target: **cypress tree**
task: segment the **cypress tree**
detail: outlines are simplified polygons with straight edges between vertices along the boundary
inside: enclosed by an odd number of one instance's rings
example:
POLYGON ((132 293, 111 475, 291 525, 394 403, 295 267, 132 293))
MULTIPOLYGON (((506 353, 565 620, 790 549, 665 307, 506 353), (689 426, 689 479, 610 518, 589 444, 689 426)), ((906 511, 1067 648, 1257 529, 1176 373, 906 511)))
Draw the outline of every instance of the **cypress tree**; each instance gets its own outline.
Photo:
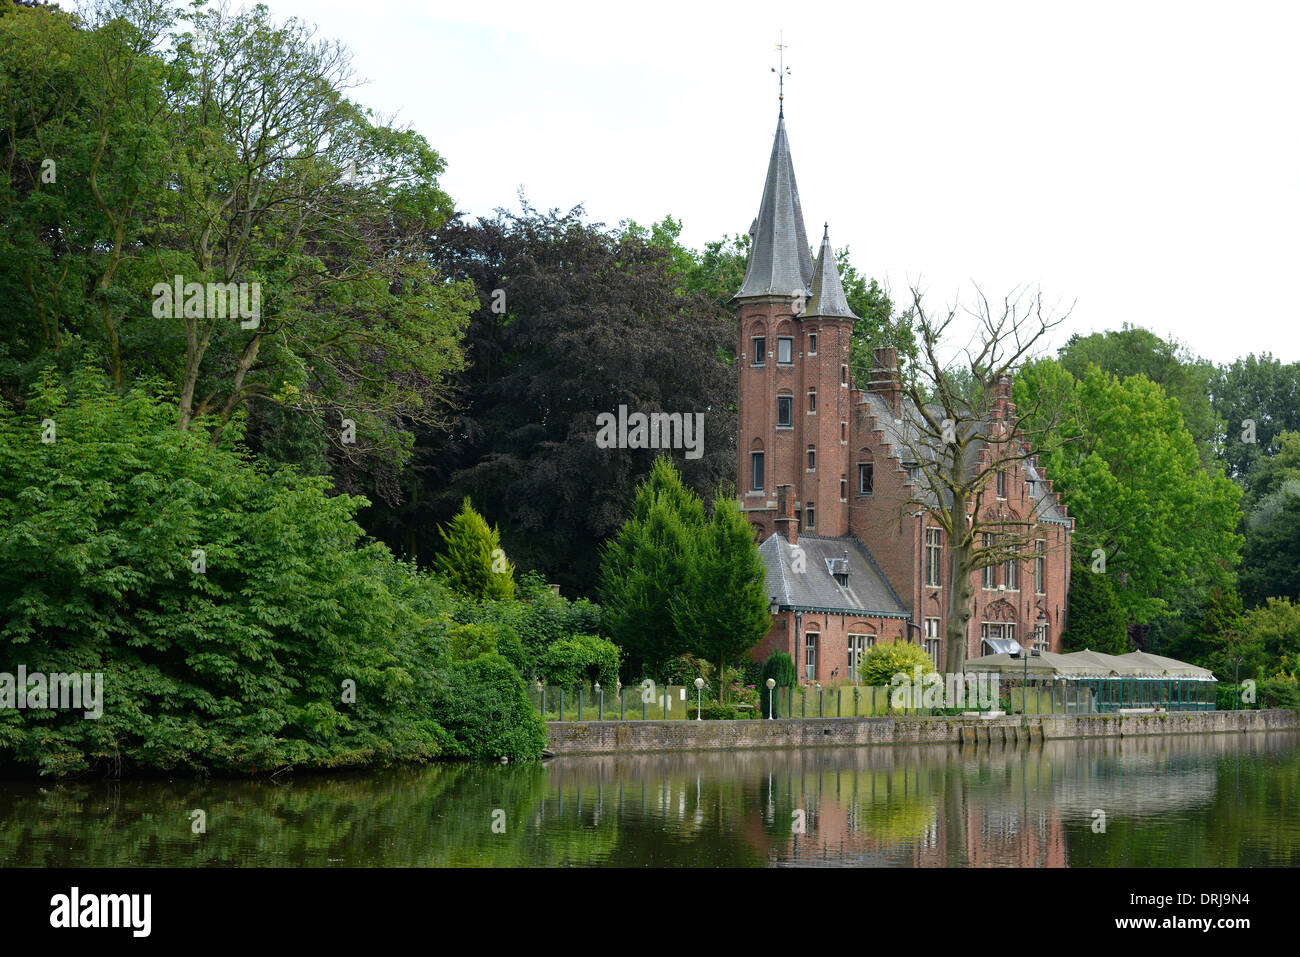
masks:
POLYGON ((477 599, 511 599, 515 593, 514 568, 500 547, 499 529, 489 526, 482 516, 473 508, 469 497, 465 497, 461 509, 446 526, 440 529, 444 550, 434 561, 449 588, 460 594, 477 599))

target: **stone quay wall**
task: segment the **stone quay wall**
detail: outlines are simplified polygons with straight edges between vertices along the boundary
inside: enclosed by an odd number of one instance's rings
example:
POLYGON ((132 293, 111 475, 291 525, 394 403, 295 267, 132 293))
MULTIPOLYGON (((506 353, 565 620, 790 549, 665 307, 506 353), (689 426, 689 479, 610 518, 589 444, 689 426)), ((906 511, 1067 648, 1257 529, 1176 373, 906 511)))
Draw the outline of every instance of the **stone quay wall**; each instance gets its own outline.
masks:
POLYGON ((1038 741, 1052 739, 1127 737, 1151 735, 1223 733, 1300 729, 1300 710, 1252 710, 1137 714, 1037 715, 990 718, 952 717, 801 718, 795 719, 710 721, 683 720, 547 722, 548 747, 558 755, 780 748, 838 747, 930 743, 971 744, 1038 741))

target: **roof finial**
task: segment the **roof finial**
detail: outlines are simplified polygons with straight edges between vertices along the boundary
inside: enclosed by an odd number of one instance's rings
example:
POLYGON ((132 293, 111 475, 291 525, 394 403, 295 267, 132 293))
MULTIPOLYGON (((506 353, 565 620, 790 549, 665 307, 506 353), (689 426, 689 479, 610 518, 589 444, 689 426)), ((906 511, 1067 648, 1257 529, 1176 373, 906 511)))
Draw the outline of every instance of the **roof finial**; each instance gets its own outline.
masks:
POLYGON ((778 72, 779 80, 779 116, 783 118, 783 86, 784 76, 790 73, 789 69, 784 67, 783 56, 783 52, 787 45, 783 44, 783 30, 779 34, 779 39, 776 48, 779 54, 779 68, 772 68, 772 72, 778 72))

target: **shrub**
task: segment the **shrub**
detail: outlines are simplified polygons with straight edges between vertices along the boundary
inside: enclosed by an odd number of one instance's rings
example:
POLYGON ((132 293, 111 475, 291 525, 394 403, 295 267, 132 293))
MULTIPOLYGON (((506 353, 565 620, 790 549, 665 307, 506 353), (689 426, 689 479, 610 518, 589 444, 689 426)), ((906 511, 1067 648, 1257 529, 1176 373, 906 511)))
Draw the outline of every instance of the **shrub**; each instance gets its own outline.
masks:
MULTIPOLYGON (((446 735, 432 706, 453 667, 445 653, 450 595, 436 579, 394 559, 385 546, 367 542, 353 517, 365 499, 331 493, 329 480, 259 463, 240 445, 235 427, 214 447, 201 424, 177 431, 174 406, 135 389, 119 394, 96 376, 84 372, 74 380, 74 398, 47 374, 22 415, 0 401, 0 660, 44 672, 102 672, 103 717, 85 721, 78 712, 0 710, 0 761, 59 775, 96 768, 247 772, 305 767, 359 766, 437 757, 455 744, 455 753, 475 754, 446 735), (56 441, 40 442, 44 417, 56 421, 56 441)), ((497 719, 471 700, 459 719, 468 731, 497 719)))
POLYGON ((548 647, 541 663, 541 671, 549 685, 567 690, 574 689, 582 682, 591 683, 599 681, 607 686, 614 686, 618 678, 619 660, 619 649, 612 642, 592 635, 574 635, 552 642, 548 647))
POLYGON ((934 662, 921 646, 897 640, 876 644, 867 650, 859 664, 859 675, 865 685, 888 686, 894 675, 901 672, 912 678, 914 667, 920 666, 922 675, 935 672, 934 662))
POLYGON ((495 758, 503 756, 516 760, 537 757, 545 745, 545 725, 528 698, 515 668, 500 654, 490 653, 451 667, 447 681, 435 701, 435 712, 441 725, 451 736, 450 754, 466 757, 495 758))
POLYGON ((702 711, 704 720, 735 720, 740 716, 736 708, 730 705, 710 703, 697 710, 696 706, 692 705, 688 707, 687 712, 688 719, 695 720, 698 712, 702 711))
POLYGON ((770 656, 764 666, 758 688, 763 717, 769 717, 769 699, 775 704, 775 694, 769 694, 766 684, 768 677, 775 681, 773 692, 782 687, 793 687, 797 682, 797 672, 791 656, 779 651, 770 656))

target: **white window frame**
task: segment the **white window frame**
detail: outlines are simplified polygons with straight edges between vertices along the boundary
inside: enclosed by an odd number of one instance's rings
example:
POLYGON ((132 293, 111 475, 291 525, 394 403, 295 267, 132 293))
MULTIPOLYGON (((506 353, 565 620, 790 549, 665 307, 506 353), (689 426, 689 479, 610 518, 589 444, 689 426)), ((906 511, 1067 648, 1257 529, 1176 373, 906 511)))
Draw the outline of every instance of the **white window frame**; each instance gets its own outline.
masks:
POLYGON ((793 338, 788 336, 777 336, 777 357, 776 361, 778 365, 792 365, 794 361, 793 344, 793 338), (785 359, 781 359, 783 348, 787 357, 785 359))

